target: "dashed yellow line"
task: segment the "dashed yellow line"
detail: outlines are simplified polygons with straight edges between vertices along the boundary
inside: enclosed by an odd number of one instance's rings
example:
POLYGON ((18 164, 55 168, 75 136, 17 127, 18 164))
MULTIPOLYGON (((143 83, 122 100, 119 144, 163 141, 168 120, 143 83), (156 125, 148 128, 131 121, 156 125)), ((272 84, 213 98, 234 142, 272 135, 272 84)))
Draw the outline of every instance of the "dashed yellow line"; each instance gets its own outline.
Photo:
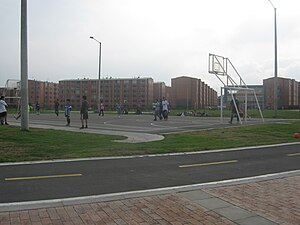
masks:
POLYGON ((71 177, 75 177, 82 176, 82 174, 63 174, 61 175, 53 175, 43 176, 39 176, 23 177, 9 178, 5 178, 5 181, 15 181, 24 180, 41 179, 45 179, 56 178, 71 177))
POLYGON ((296 156, 300 155, 300 153, 294 153, 286 155, 291 157, 292 156, 296 156))
POLYGON ((239 161, 237 160, 231 160, 227 161, 222 161, 216 162, 212 162, 197 164, 184 165, 180 165, 179 168, 183 168, 194 167, 205 166, 216 165, 223 164, 236 163, 239 161))

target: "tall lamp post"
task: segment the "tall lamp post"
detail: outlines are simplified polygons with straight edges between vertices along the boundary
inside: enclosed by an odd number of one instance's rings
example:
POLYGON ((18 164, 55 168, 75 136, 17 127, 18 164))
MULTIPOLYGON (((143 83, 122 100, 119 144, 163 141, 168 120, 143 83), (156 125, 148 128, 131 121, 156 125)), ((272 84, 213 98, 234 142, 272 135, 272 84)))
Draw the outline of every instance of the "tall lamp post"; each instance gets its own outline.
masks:
POLYGON ((21 130, 24 131, 28 131, 29 129, 29 124, 28 103, 28 65, 27 44, 27 0, 22 0, 21 3, 21 110, 21 130))
POLYGON ((274 10, 274 53, 275 57, 274 68, 274 117, 277 117, 278 101, 278 96, 277 83, 278 85, 277 78, 278 69, 277 60, 277 21, 276 12, 276 8, 271 1, 272 0, 268 0, 271 4, 274 10))
POLYGON ((94 40, 98 43, 99 43, 99 64, 98 79, 98 97, 97 101, 98 105, 98 111, 100 114, 100 103, 101 99, 100 90, 100 86, 101 70, 101 42, 97 40, 97 39, 92 36, 89 37, 94 40))

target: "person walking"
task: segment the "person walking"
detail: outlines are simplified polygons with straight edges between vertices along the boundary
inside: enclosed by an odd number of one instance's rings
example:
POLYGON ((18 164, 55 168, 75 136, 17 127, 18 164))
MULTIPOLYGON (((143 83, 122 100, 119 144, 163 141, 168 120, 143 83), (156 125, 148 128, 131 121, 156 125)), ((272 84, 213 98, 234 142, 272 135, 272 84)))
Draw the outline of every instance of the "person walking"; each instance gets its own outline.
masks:
POLYGON ((83 99, 80 112, 80 116, 82 127, 81 125, 80 129, 88 128, 87 122, 88 118, 88 112, 89 104, 87 100, 87 97, 85 96, 83 96, 83 99))
POLYGON ((58 117, 59 113, 59 104, 60 106, 58 98, 55 102, 55 113, 58 117))
POLYGON ((231 118, 229 122, 231 125, 234 117, 235 115, 237 119, 237 123, 239 123, 239 103, 238 99, 237 99, 235 94, 233 94, 233 97, 230 103, 231 113, 231 118))
POLYGON ((6 102, 5 103, 5 98, 6 97, 2 96, 0 98, 0 117, 1 125, 10 125, 7 122, 7 108, 8 106, 6 102))
POLYGON ((70 126, 70 118, 72 107, 70 104, 70 99, 68 99, 66 100, 65 109, 65 116, 67 120, 67 122, 66 126, 70 126))

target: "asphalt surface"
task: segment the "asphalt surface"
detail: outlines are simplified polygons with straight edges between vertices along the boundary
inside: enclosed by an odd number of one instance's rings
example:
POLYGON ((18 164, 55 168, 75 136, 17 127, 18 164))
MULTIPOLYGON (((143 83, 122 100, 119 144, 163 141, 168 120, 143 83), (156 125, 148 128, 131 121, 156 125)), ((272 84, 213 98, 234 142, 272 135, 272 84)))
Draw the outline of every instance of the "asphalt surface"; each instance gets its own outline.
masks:
POLYGON ((117 158, 63 162, 30 164, 20 165, 2 165, 0 179, 0 202, 3 203, 66 198, 132 191, 197 184, 223 180, 248 177, 294 170, 300 169, 299 149, 300 143, 286 146, 276 146, 252 149, 199 153, 162 156, 150 156, 126 158, 117 158))
MULTIPOLYGON (((149 114, 137 115, 121 115, 120 119, 116 114, 108 114, 103 117, 93 113, 90 113, 88 123, 90 129, 117 131, 134 132, 156 134, 163 134, 175 132, 184 132, 194 130, 237 126, 236 122, 232 124, 228 124, 228 118, 224 118, 222 123, 220 117, 202 117, 180 116, 171 116, 168 121, 163 120, 153 121, 153 115, 149 114)), ((41 115, 30 114, 30 124, 35 125, 35 124, 52 126, 63 127, 67 130, 67 128, 65 128, 66 120, 62 113, 58 117, 54 114, 39 114, 41 115)), ((71 119, 71 128, 78 128, 81 126, 79 112, 72 112, 71 119)), ((244 125, 257 124, 262 123, 262 119, 253 118, 243 122, 244 125)), ((274 122, 280 122, 283 120, 265 119, 265 123, 274 122)), ((19 123, 21 121, 15 121, 14 119, 10 119, 10 121, 19 123)))

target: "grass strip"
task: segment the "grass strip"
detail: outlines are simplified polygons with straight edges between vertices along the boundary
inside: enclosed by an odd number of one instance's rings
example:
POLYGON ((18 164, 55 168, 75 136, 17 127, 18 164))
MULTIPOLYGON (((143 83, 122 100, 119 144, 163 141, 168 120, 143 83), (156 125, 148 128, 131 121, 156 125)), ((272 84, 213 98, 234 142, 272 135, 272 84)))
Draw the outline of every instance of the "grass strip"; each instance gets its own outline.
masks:
POLYGON ((221 149, 272 144, 295 142, 300 140, 294 138, 293 134, 300 131, 300 121, 294 121, 286 124, 265 124, 218 129, 166 135, 164 140, 144 143, 120 143, 112 141, 125 138, 124 137, 63 131, 31 128, 29 132, 20 131, 19 127, 9 126, 0 126, 0 162, 13 162, 42 160, 76 158, 95 157, 116 156, 150 154, 157 154, 221 149))

